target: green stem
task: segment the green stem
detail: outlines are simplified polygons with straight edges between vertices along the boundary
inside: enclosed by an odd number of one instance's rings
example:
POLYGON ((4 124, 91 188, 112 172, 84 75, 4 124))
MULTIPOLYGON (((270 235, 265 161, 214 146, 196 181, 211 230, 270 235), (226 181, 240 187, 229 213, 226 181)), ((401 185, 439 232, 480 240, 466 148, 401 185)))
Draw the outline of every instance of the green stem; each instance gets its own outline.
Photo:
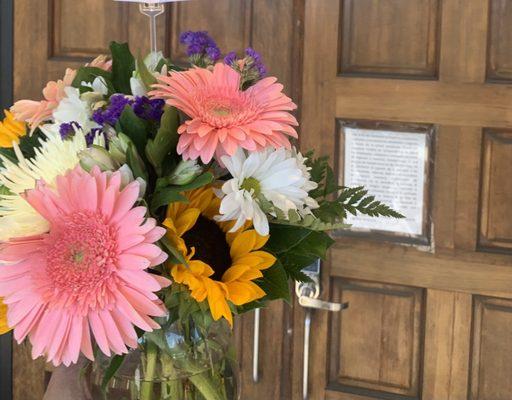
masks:
POLYGON ((184 398, 184 392, 183 383, 176 370, 171 357, 163 352, 161 352, 160 358, 161 360, 163 376, 166 378, 166 381, 162 382, 162 398, 167 399, 178 400, 184 398))
POLYGON ((199 391, 206 400, 227 400, 223 394, 221 389, 211 378, 209 374, 209 370, 192 376, 188 378, 194 385, 199 391))
POLYGON ((158 349, 156 344, 151 341, 148 341, 146 351, 146 368, 145 375, 141 387, 141 393, 140 400, 152 400, 153 388, 153 382, 155 375, 156 370, 157 362, 158 349))

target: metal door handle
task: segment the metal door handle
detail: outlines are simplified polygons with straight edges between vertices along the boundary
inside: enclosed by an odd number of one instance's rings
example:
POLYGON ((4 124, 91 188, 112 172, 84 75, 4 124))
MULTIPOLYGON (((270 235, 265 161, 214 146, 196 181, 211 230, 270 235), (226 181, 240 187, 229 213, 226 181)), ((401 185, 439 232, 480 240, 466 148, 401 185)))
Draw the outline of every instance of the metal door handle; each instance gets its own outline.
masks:
POLYGON ((348 307, 348 303, 338 303, 330 302, 319 299, 320 289, 319 281, 318 277, 313 277, 312 282, 301 283, 297 283, 296 288, 296 293, 299 299, 298 301, 301 306, 305 308, 304 330, 303 375, 303 387, 302 396, 303 400, 308 400, 309 388, 309 369, 310 347, 311 323, 312 314, 313 310, 324 310, 332 312, 339 312, 348 307))
POLYGON ((310 309, 316 309, 329 311, 334 312, 338 312, 344 309, 348 308, 348 303, 336 303, 324 301, 316 298, 313 298, 302 296, 299 299, 299 304, 304 307, 310 309))
POLYGON ((253 379, 254 383, 259 383, 259 347, 260 325, 260 308, 255 309, 254 316, 254 325, 253 348, 253 379))

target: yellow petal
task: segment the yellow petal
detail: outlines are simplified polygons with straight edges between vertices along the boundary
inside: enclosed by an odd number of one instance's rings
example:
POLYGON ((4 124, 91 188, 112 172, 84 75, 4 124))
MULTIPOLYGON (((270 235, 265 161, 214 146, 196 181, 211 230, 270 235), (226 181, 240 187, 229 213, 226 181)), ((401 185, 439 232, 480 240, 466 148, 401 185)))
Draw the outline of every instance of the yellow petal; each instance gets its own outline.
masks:
POLYGON ((265 296, 265 292, 255 284, 251 282, 232 282, 227 285, 231 302, 236 305, 239 306, 246 304, 259 299, 265 296))
POLYGON ((207 264, 202 261, 198 260, 193 260, 189 262, 189 267, 191 271, 191 272, 197 275, 208 277, 214 274, 214 270, 207 264))
POLYGON ((4 334, 10 331, 11 330, 8 325, 7 320, 7 306, 3 303, 1 297, 0 299, 0 335, 4 334))
POLYGON ((253 249, 256 242, 256 231, 250 230, 241 233, 235 238, 231 246, 230 254, 233 259, 242 255, 249 253, 253 249))
POLYGON ((175 222, 175 225, 178 235, 181 236, 195 225, 200 215, 200 210, 196 208, 190 208, 185 210, 182 214, 178 216, 175 222))
POLYGON ((218 320, 223 317, 228 321, 231 326, 233 325, 233 319, 231 311, 227 302, 228 291, 225 285, 219 282, 215 282, 210 280, 207 287, 208 293, 208 302, 211 312, 212 316, 214 320, 218 320))
POLYGON ((234 265, 231 267, 223 274, 222 281, 226 283, 234 281, 238 279, 246 272, 250 269, 250 267, 246 265, 234 265))
POLYGON ((262 236, 258 234, 256 236, 256 243, 254 247, 254 250, 258 250, 262 248, 268 241, 270 236, 269 235, 265 236, 262 236))
POLYGON ((276 257, 271 254, 267 252, 261 251, 256 251, 249 253, 252 255, 257 256, 261 259, 260 263, 256 267, 261 270, 266 269, 274 265, 276 261, 276 257))

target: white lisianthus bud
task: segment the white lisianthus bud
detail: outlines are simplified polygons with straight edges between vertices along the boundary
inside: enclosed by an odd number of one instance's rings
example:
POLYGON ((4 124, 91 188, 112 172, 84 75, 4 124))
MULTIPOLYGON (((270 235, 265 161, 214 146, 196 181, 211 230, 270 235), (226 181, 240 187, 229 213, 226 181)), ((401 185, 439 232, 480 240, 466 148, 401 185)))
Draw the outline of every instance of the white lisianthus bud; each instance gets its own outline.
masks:
POLYGON ((145 180, 139 177, 135 180, 140 183, 139 190, 139 199, 142 199, 144 196, 146 192, 147 186, 147 184, 145 180))
POLYGON ((118 165, 110 156, 107 150, 100 146, 94 145, 89 148, 81 151, 78 155, 80 160, 80 164, 86 171, 90 172, 94 166, 98 166, 101 171, 111 171, 117 169, 118 165))
POLYGON ((198 165, 196 160, 190 160, 186 161, 182 160, 178 165, 171 175, 169 176, 168 181, 170 184, 179 185, 184 185, 189 183, 202 173, 202 168, 198 165))
POLYGON ((121 189, 123 189, 130 183, 135 179, 132 171, 128 165, 124 163, 118 170, 121 176, 121 189))
POLYGON ((138 72, 134 77, 130 78, 130 85, 131 91, 133 96, 136 96, 141 97, 146 95, 147 94, 147 90, 144 84, 140 78, 138 76, 138 72))
POLYGON ((121 175, 121 190, 125 188, 129 184, 135 180, 139 183, 139 199, 142 199, 144 196, 147 188, 147 184, 145 180, 139 177, 140 178, 135 179, 132 171, 128 165, 124 164, 117 170, 121 175))
POLYGON ((128 148, 129 140, 124 134, 120 133, 120 134, 111 137, 109 143, 109 151, 110 155, 117 163, 122 164, 126 163, 126 153, 128 148))

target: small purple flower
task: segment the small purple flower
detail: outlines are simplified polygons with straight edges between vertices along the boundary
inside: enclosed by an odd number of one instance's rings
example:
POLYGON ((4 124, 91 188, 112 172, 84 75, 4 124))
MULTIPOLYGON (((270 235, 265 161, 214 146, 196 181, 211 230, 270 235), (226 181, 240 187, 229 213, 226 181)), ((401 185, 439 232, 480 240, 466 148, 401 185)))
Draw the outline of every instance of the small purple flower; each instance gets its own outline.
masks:
MULTIPOLYGON (((106 137, 104 138, 107 139, 107 138, 104 132, 99 128, 93 128, 89 133, 85 135, 85 138, 87 146, 88 147, 92 146, 94 142, 94 138, 96 137, 98 133, 104 133, 102 134, 106 137)), ((106 142, 108 145, 108 140, 105 140, 105 144, 106 142)))
POLYGON ((121 94, 115 94, 110 99, 110 104, 104 109, 99 109, 94 112, 92 118, 94 121, 100 125, 108 124, 112 126, 116 124, 122 113, 126 105, 130 105, 134 102, 121 94))
POLYGON ((248 47, 245 51, 247 58, 249 58, 250 67, 258 72, 259 76, 260 79, 264 77, 266 75, 267 71, 262 59, 261 54, 256 51, 252 48, 248 47))
POLYGON ((224 61, 225 64, 231 66, 235 63, 237 59, 237 55, 236 52, 232 51, 225 56, 224 61))
POLYGON ((191 31, 185 31, 180 36, 180 43, 187 45, 187 49, 186 52, 188 56, 198 58, 207 57, 211 63, 215 63, 220 57, 221 53, 215 41, 210 37, 206 31, 199 31, 195 32, 191 31))
POLYGON ((163 108, 165 104, 165 101, 161 99, 150 99, 146 97, 142 96, 143 97, 136 97, 136 98, 132 106, 134 112, 138 117, 147 120, 161 121, 160 120, 163 114, 163 108))
POLYGON ((73 136, 76 130, 81 128, 80 123, 79 125, 76 121, 72 121, 70 122, 61 124, 59 128, 59 132, 63 140, 68 138, 71 136, 73 136))

